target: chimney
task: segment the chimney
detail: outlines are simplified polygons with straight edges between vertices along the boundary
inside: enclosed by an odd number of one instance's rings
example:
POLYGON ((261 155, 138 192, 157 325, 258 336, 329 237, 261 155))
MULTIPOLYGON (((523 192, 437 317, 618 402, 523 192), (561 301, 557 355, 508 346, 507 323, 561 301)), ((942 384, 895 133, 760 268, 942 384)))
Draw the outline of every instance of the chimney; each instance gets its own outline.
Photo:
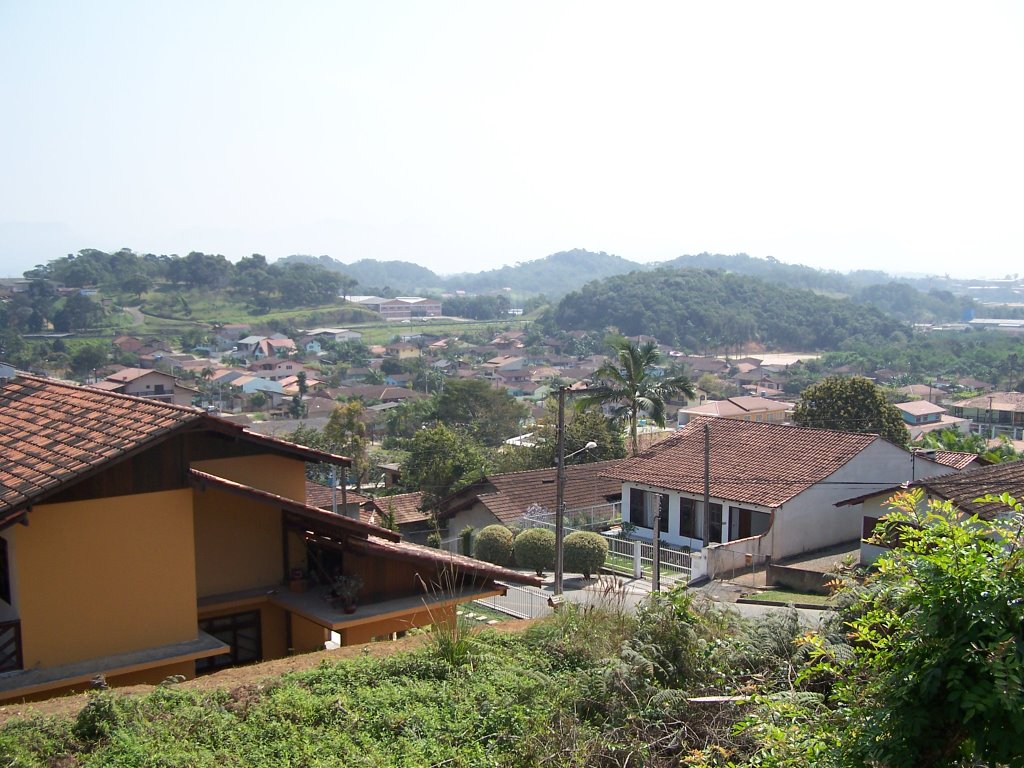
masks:
POLYGON ((6 387, 7 383, 16 377, 16 369, 8 364, 0 362, 0 388, 6 387))

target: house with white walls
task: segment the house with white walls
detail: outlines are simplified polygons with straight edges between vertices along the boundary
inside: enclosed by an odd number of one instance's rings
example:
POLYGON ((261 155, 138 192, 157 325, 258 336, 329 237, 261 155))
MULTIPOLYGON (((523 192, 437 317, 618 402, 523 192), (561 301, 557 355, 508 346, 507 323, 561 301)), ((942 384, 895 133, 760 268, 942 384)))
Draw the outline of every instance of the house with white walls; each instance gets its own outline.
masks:
POLYGON ((977 516, 984 520, 1008 514, 1010 509, 1001 502, 981 501, 988 495, 1008 494, 1016 500, 1024 500, 1024 461, 1013 461, 985 466, 970 463, 963 472, 935 478, 921 479, 908 485, 892 487, 861 495, 839 502, 838 506, 859 509, 862 519, 861 564, 867 566, 888 551, 888 547, 875 538, 879 523, 890 510, 890 498, 899 491, 910 489, 921 489, 924 501, 949 501, 962 517, 977 516))
POLYGON ((651 539, 658 518, 660 538, 664 544, 700 550, 711 544, 777 559, 860 539, 862 524, 861 510, 835 506, 838 501, 905 482, 950 473, 954 468, 912 453, 876 435, 853 433, 720 418, 699 418, 691 421, 674 435, 632 458, 617 463, 603 474, 622 481, 622 521, 637 537, 651 539), (709 525, 705 526, 705 482, 709 492, 709 525))

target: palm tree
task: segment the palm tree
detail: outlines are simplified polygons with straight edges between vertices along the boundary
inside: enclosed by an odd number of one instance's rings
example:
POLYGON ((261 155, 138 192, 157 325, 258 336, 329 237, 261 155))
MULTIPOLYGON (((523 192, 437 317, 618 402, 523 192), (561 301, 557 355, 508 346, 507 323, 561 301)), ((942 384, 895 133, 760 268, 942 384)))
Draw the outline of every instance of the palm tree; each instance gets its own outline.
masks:
POLYGON ((665 401, 674 395, 682 394, 689 398, 695 397, 693 385, 689 378, 683 375, 662 376, 654 372, 660 357, 657 347, 653 342, 646 342, 640 345, 625 338, 612 344, 617 360, 607 360, 595 373, 595 380, 601 383, 589 388, 577 401, 577 407, 582 409, 595 405, 611 405, 614 418, 619 419, 625 418, 628 424, 633 456, 639 453, 637 430, 638 419, 642 414, 661 427, 665 427, 665 401))

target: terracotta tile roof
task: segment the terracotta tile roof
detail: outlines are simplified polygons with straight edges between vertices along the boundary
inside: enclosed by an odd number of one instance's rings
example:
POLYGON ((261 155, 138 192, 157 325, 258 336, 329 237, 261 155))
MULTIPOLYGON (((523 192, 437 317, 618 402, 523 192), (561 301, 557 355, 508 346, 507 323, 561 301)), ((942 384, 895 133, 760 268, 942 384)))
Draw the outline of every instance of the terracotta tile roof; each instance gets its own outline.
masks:
POLYGON ((192 408, 96 390, 54 380, 20 374, 5 385, 0 393, 0 448, 3 458, 0 468, 0 520, 58 489, 69 481, 156 440, 171 431, 202 419, 202 413, 192 408))
MULTIPOLYGON (((490 475, 455 494, 443 503, 442 518, 446 518, 478 502, 482 504, 502 523, 513 524, 525 515, 530 506, 535 504, 554 512, 556 504, 556 468, 545 469, 490 475)), ((612 470, 620 460, 614 460, 566 466, 565 502, 566 510, 608 504, 610 499, 617 500, 621 493, 621 482, 604 474, 606 470, 612 470)))
POLYGON ((990 406, 995 411, 1012 411, 1017 412, 1024 411, 1024 393, 1016 392, 991 392, 991 393, 955 402, 956 407, 988 410, 990 406))
POLYGON ((946 409, 927 400, 918 400, 899 403, 895 403, 895 407, 908 415, 917 416, 927 415, 937 413, 945 413, 946 409))
MULTIPOLYGON (((351 548, 375 555, 401 559, 441 568, 448 567, 469 575, 536 586, 541 586, 542 580, 534 575, 496 566, 480 560, 408 542, 393 542, 370 536, 369 539, 349 542, 351 548)), ((429 583, 428 575, 424 574, 425 580, 429 583)))
POLYGON ((175 431, 202 427, 305 460, 347 464, 349 460, 275 438, 261 435, 190 407, 125 395, 19 373, 0 390, 0 524, 7 522, 24 509, 114 461, 156 443, 175 431))
POLYGON ((961 470, 966 468, 978 460, 978 456, 973 453, 967 453, 951 451, 935 451, 934 455, 930 456, 935 462, 961 470))
POLYGON ((135 368, 125 368, 107 377, 108 381, 123 383, 127 383, 151 374, 168 378, 174 378, 171 374, 164 373, 153 369, 135 368))
POLYGON ((881 439, 877 436, 728 419, 699 418, 692 421, 670 438, 632 458, 623 460, 604 474, 621 480, 698 495, 704 492, 704 425, 709 424, 711 437, 710 488, 712 497, 776 508, 833 473, 874 442, 881 439))
POLYGON ((974 500, 989 493, 998 494, 1007 493, 1018 500, 1024 499, 1024 459, 964 471, 916 482, 912 485, 925 488, 929 495, 954 502, 957 508, 970 515, 975 514, 983 518, 990 518, 1001 512, 1007 511, 1005 505, 998 503, 976 503, 974 500))
POLYGON ((796 407, 794 403, 772 400, 764 397, 746 396, 742 396, 718 401, 707 401, 702 404, 678 409, 687 414, 724 417, 741 416, 752 413, 764 413, 790 410, 796 407))
MULTIPOLYGON (((333 499, 332 487, 307 480, 305 485, 306 491, 306 504, 327 510, 332 509, 333 499)), ((348 503, 362 505, 372 503, 372 498, 348 489, 346 496, 348 503)), ((370 523, 369 515, 361 510, 360 519, 370 523)), ((337 504, 341 504, 342 495, 340 489, 337 494, 337 504)))
POLYGON ((431 515, 419 508, 422 501, 422 493, 416 492, 387 496, 382 496, 372 499, 378 521, 390 511, 394 512, 396 525, 400 525, 428 521, 431 515))

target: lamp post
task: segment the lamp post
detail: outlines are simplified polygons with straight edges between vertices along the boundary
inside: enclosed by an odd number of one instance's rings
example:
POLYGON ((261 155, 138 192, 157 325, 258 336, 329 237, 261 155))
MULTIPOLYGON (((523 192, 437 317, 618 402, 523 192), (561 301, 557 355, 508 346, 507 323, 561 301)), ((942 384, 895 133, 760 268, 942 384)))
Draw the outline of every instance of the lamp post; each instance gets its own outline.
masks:
POLYGON ((558 596, 563 594, 564 561, 563 556, 565 496, 565 460, 580 453, 597 447, 597 442, 589 441, 584 447, 566 456, 565 451, 565 416, 564 412, 566 387, 561 387, 558 391, 557 454, 556 477, 555 551, 555 569, 553 589, 553 595, 558 596))

